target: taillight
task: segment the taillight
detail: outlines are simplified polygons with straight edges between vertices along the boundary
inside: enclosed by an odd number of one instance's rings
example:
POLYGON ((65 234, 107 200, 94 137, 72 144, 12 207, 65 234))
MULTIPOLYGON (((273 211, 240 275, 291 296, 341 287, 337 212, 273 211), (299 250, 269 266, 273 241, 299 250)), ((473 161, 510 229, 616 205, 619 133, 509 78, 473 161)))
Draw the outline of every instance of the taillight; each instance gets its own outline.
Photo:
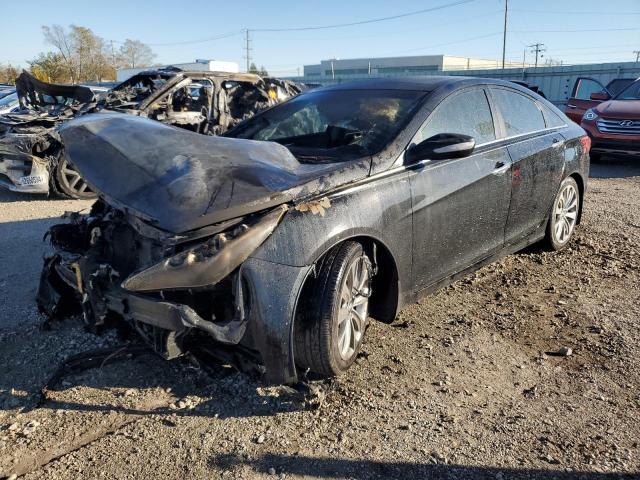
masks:
POLYGON ((585 154, 589 152, 591 147, 591 141, 590 136, 587 135, 580 137, 580 142, 583 147, 584 151, 585 154))

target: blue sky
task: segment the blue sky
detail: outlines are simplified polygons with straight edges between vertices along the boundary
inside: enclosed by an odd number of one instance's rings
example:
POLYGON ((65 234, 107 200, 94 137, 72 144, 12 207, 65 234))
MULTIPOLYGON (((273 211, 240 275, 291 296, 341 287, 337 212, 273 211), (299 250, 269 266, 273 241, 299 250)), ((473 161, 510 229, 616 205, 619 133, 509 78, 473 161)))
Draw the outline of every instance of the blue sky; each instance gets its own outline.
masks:
MULTIPOLYGON (((454 2, 455 0, 409 0, 394 2, 379 0, 352 2, 332 0, 226 1, 105 0, 98 1, 2 0, 0 11, 3 21, 0 30, 0 62, 26 66, 26 61, 51 48, 43 42, 41 26, 55 24, 68 25, 72 23, 88 27, 106 40, 113 40, 116 47, 126 38, 138 39, 151 45, 160 63, 184 62, 204 58, 235 61, 244 66, 242 29, 302 27, 352 22, 396 15, 454 2), (194 41, 232 34, 227 38, 198 43, 194 41), (179 42, 193 42, 175 45, 160 45, 179 42)), ((322 59, 411 55, 444 54, 486 58, 501 58, 504 0, 475 0, 468 3, 418 15, 358 26, 320 30, 283 32, 252 32, 252 55, 257 65, 263 65, 274 75, 292 75, 304 64, 317 63, 322 59)), ((589 63, 634 60, 633 51, 640 50, 640 0, 509 0, 510 11, 507 59, 521 62, 526 45, 541 41, 547 46, 546 56, 569 63, 589 63)))

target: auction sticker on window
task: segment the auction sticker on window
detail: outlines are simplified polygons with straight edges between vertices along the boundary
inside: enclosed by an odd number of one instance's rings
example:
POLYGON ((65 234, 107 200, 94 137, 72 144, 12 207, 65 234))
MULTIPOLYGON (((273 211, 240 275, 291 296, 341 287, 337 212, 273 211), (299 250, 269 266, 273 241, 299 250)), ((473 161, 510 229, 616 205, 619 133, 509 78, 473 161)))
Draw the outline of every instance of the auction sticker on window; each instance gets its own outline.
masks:
POLYGON ((34 175, 30 176, 27 176, 21 177, 18 182, 22 185, 32 185, 39 184, 44 182, 44 177, 40 175, 34 175))

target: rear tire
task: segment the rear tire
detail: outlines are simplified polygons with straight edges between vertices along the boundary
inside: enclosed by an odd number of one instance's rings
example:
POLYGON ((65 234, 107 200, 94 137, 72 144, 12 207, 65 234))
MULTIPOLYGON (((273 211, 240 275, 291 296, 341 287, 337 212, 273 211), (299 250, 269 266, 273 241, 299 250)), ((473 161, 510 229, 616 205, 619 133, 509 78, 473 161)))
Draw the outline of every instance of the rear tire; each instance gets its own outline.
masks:
POLYGON ((308 370, 323 377, 331 377, 344 373, 354 362, 360 349, 368 322, 368 303, 371 293, 372 265, 361 244, 353 241, 348 241, 331 250, 324 259, 317 277, 305 292, 307 297, 301 300, 294 330, 294 349, 296 364, 302 370, 308 370))
POLYGON ((554 200, 547 225, 545 237, 545 243, 548 249, 555 251, 562 249, 569 243, 575 229, 580 212, 580 193, 577 182, 571 177, 564 179, 554 200))
POLYGON ((97 196, 90 188, 74 167, 63 157, 60 160, 54 170, 56 191, 64 196, 76 199, 89 199, 94 198, 97 196))

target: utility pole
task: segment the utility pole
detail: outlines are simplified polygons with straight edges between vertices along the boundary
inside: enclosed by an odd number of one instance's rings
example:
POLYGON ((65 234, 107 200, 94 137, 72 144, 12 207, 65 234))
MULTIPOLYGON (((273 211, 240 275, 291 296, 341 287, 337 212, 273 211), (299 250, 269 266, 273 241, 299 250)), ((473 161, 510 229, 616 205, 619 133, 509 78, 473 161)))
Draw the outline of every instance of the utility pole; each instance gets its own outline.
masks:
POLYGON ((632 52, 636 55, 636 59, 635 61, 637 64, 640 60, 640 50, 637 50, 632 52))
POLYGON ((546 51, 545 45, 541 43, 537 43, 527 46, 531 48, 531 52, 536 54, 535 55, 535 68, 537 68, 538 64, 538 57, 542 58, 543 57, 542 53, 546 51))
POLYGON ((246 60, 246 70, 248 73, 250 69, 251 59, 251 51, 252 49, 250 45, 250 31, 247 27, 247 29, 245 29, 245 47, 244 47, 246 54, 245 56, 246 60))
POLYGON ((506 45, 507 30, 508 8, 508 0, 505 0, 504 22, 503 39, 502 61, 502 69, 506 68, 505 67, 506 45))

